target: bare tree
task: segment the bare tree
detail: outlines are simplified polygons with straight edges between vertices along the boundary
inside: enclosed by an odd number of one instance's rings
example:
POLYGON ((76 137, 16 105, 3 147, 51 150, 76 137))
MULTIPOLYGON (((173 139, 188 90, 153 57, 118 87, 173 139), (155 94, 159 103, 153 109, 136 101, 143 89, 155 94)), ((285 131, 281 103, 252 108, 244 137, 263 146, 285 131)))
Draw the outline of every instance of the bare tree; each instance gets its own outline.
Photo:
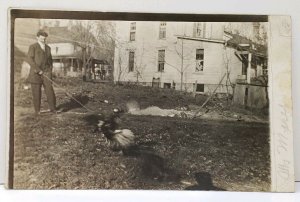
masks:
POLYGON ((114 41, 115 36, 114 23, 107 21, 74 21, 71 26, 71 31, 73 35, 73 40, 75 44, 81 49, 81 57, 83 64, 83 79, 85 79, 87 74, 87 67, 91 65, 91 60, 95 55, 99 58, 105 59, 107 61, 111 64, 113 63, 114 48, 115 44, 115 39, 114 41))
POLYGON ((181 92, 183 90, 183 86, 184 74, 186 71, 191 65, 189 62, 188 64, 184 61, 193 61, 189 59, 193 58, 192 57, 192 51, 188 52, 185 52, 184 45, 184 39, 182 39, 179 41, 177 40, 175 47, 175 51, 177 55, 180 59, 181 61, 181 63, 180 67, 175 66, 170 64, 171 63, 166 62, 167 64, 175 69, 179 72, 180 76, 180 88, 181 92))
POLYGON ((117 57, 118 64, 115 66, 114 67, 114 75, 117 76, 115 79, 117 83, 119 83, 121 79, 121 78, 126 71, 128 71, 128 66, 124 65, 123 67, 123 63, 125 60, 126 54, 121 51, 125 51, 124 47, 126 47, 128 43, 126 42, 124 42, 116 38, 118 37, 115 36, 111 39, 114 41, 114 46, 116 51, 114 57, 117 57))
MULTIPOLYGON (((115 67, 113 68, 117 68, 115 72, 115 73, 117 76, 117 83, 119 83, 123 74, 124 74, 124 71, 125 73, 128 69, 122 65, 124 60, 123 59, 124 55, 123 54, 119 52, 117 58, 118 56, 118 65, 115 67)), ((121 49, 117 49, 120 51, 121 51, 121 49)))
POLYGON ((267 43, 267 31, 266 24, 264 23, 260 23, 260 22, 258 23, 259 29, 257 33, 255 33, 255 40, 257 43, 261 45, 265 45, 266 47, 267 43))
POLYGON ((231 59, 232 61, 231 57, 230 50, 227 49, 225 45, 224 47, 223 58, 226 74, 225 72, 226 79, 225 83, 227 95, 227 102, 230 94, 229 89, 229 87, 233 88, 231 89, 233 93, 233 90, 234 86, 231 81, 230 76, 231 70, 229 64, 231 64, 231 59))
POLYGON ((117 83, 119 83, 123 72, 122 69, 123 69, 122 66, 122 58, 120 54, 118 57, 118 72, 117 83))
POLYGON ((143 62, 144 54, 145 53, 144 42, 143 43, 143 44, 141 48, 141 53, 139 56, 140 59, 138 64, 137 60, 135 60, 134 65, 135 68, 134 69, 135 74, 136 78, 136 82, 139 83, 139 78, 142 78, 143 72, 146 66, 143 62))
POLYGON ((100 58, 105 58, 108 62, 109 64, 113 64, 114 53, 116 44, 116 38, 115 27, 115 23, 111 21, 98 21, 96 25, 95 35, 97 42, 97 47, 99 50, 97 53, 100 58))
POLYGON ((82 22, 84 21, 74 21, 71 27, 71 31, 73 35, 73 40, 76 46, 80 47, 81 51, 81 57, 83 64, 82 66, 83 70, 83 78, 85 81, 87 70, 87 66, 92 56, 92 44, 96 44, 96 39, 92 33, 91 31, 92 29, 92 22, 90 21, 82 22))

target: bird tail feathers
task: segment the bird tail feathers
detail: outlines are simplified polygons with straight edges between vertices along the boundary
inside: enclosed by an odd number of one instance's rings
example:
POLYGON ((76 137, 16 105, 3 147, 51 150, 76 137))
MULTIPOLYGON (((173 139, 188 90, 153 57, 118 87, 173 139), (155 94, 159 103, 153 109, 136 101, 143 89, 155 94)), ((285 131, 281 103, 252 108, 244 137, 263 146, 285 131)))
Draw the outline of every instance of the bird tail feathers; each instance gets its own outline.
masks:
POLYGON ((132 131, 128 129, 124 129, 120 130, 116 130, 115 132, 115 136, 114 137, 115 141, 119 143, 122 147, 127 147, 134 144, 134 141, 135 137, 132 131))

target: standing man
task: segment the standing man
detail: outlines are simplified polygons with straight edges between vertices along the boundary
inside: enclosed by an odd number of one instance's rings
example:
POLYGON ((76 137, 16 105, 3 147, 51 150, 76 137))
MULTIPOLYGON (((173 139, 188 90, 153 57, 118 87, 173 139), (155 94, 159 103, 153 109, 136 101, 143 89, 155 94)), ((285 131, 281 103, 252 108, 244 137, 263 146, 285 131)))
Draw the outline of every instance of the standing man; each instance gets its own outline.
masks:
POLYGON ((36 114, 40 114, 41 96, 41 89, 43 85, 46 95, 49 108, 52 113, 56 113, 56 99, 52 84, 52 82, 48 79, 52 79, 52 66, 53 68, 52 60, 51 49, 45 42, 48 35, 45 31, 41 30, 37 32, 37 42, 33 44, 29 47, 28 56, 28 61, 31 67, 29 75, 28 80, 31 85, 33 100, 34 109, 36 114))

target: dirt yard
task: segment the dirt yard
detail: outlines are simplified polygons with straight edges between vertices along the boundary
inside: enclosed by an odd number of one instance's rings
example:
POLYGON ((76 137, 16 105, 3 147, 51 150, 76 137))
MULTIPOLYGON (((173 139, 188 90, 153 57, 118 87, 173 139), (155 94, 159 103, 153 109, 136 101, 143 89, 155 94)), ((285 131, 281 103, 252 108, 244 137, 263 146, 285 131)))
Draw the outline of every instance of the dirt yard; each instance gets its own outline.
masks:
MULTIPOLYGON (((93 131, 95 127, 93 120, 87 118, 96 113, 106 116, 112 113, 114 107, 125 108, 126 103, 131 100, 139 102, 142 109, 151 106, 155 106, 165 109, 183 109, 188 111, 201 105, 207 97, 203 96, 193 97, 189 94, 174 91, 170 89, 155 89, 148 87, 129 85, 120 86, 111 84, 91 83, 83 83, 79 79, 55 80, 88 108, 95 112, 88 112, 73 101, 60 89, 56 89, 58 105, 64 109, 63 113, 56 115, 47 114, 36 117, 33 113, 30 90, 16 89, 15 94, 15 121, 14 128, 15 144, 14 187, 18 189, 140 189, 213 190, 270 191, 269 127, 267 114, 229 107, 227 100, 221 99, 212 99, 206 108, 206 113, 195 119, 182 117, 140 116, 131 115, 126 113, 122 116, 121 128, 126 128, 132 130, 136 136, 136 147, 151 149, 151 156, 135 156, 125 155, 120 152, 111 150, 101 135, 93 131)), ((43 97, 43 107, 47 108, 45 97, 43 97)))

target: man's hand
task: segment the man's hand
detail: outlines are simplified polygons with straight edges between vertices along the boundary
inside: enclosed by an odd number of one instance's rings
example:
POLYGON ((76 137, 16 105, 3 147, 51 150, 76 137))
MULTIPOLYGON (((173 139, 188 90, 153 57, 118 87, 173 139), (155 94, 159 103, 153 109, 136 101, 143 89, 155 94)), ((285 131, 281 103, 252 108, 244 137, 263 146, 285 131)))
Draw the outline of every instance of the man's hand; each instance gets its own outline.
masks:
POLYGON ((41 75, 43 74, 43 71, 39 71, 38 74, 41 75))

